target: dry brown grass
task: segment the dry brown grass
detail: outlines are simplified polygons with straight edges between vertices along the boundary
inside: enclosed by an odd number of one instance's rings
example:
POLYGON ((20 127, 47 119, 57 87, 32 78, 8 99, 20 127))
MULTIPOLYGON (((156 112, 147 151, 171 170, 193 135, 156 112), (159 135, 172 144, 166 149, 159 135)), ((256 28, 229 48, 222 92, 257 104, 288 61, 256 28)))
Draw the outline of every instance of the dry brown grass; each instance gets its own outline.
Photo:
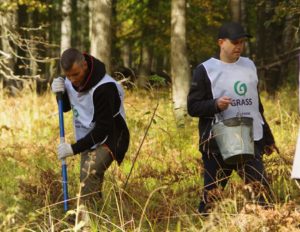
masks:
MULTIPOLYGON (((267 171, 272 184, 272 189, 277 200, 273 210, 266 210, 250 204, 245 197, 243 184, 234 175, 225 191, 218 195, 219 200, 208 218, 201 218, 196 211, 202 188, 201 171, 202 173, 201 157, 198 151, 197 119, 189 119, 184 129, 177 129, 173 117, 170 91, 146 92, 142 91, 126 92, 125 104, 128 122, 131 134, 131 141, 129 150, 123 164, 119 167, 113 163, 106 175, 103 202, 95 205, 96 209, 90 212, 93 217, 92 229, 104 231, 270 231, 299 231, 299 190, 294 182, 290 180, 290 172, 298 129, 298 116, 296 111, 286 105, 291 101, 286 95, 280 97, 280 101, 263 98, 267 118, 274 133, 281 155, 273 154, 265 159, 267 171), (157 112, 138 157, 126 189, 123 188, 137 151, 157 102, 159 103, 157 112)), ((56 146, 59 140, 57 108, 54 95, 47 94, 40 98, 33 93, 13 98, 0 98, 0 131, 1 135, 0 148, 0 230, 8 230, 57 231, 74 228, 71 219, 77 210, 76 195, 79 191, 79 157, 68 158, 69 195, 75 199, 71 201, 71 211, 64 215, 61 202, 61 187, 60 164, 56 156, 56 146)), ((69 142, 73 140, 71 114, 65 114, 66 137, 69 142)))

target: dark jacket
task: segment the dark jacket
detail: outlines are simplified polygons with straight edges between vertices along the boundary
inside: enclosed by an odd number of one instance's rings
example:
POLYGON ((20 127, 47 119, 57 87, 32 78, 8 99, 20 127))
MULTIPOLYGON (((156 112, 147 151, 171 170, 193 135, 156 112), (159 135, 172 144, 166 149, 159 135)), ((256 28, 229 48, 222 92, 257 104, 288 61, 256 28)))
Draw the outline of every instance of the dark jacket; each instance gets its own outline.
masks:
MULTIPOLYGON (((111 150, 119 164, 121 163, 128 148, 129 142, 129 131, 125 121, 120 114, 115 117, 112 116, 119 112, 121 102, 117 88, 114 83, 105 83, 105 84, 98 86, 93 95, 94 111, 93 122, 95 122, 95 126, 86 136, 79 140, 74 144, 72 144, 73 153, 76 154, 88 150, 94 145, 104 140, 108 135, 108 137, 105 143, 111 150)), ((86 92, 96 85, 106 74, 105 65, 100 61, 92 56, 85 54, 85 58, 88 64, 89 72, 83 84, 79 89, 73 86, 78 92, 86 92)), ((64 112, 68 112, 71 108, 69 99, 67 94, 65 93, 63 97, 64 112)))
MULTIPOLYGON (((210 80, 207 74, 206 70, 202 64, 199 64, 194 71, 192 80, 190 88, 187 99, 187 106, 189 115, 193 117, 199 117, 199 122, 198 126, 199 130, 199 151, 204 152, 219 153, 219 149, 215 140, 216 139, 210 138, 211 127, 213 119, 215 114, 220 112, 216 104, 217 99, 213 99, 211 84, 210 80)), ((263 106, 259 98, 259 110, 262 116, 264 121, 263 130, 263 138, 261 142, 263 146, 267 145, 271 145, 275 143, 274 138, 271 132, 270 128, 263 115, 264 111, 263 106)))

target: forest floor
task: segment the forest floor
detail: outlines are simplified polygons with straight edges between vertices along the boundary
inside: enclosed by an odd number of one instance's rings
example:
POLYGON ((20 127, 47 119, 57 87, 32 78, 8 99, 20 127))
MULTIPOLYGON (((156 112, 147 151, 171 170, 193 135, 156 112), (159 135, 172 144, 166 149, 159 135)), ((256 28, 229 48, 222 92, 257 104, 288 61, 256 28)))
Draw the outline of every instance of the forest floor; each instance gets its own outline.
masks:
MULTIPOLYGON (((299 121, 298 114, 298 100, 296 91, 281 90, 273 98, 262 93, 262 100, 265 110, 265 116, 273 132, 281 155, 274 153, 264 158, 266 169, 275 201, 272 209, 264 209, 256 206, 245 196, 246 187, 235 173, 233 175, 215 207, 207 217, 200 216, 197 212, 197 208, 203 188, 201 175, 203 170, 201 155, 198 150, 198 119, 188 117, 184 128, 177 128, 173 115, 171 94, 170 90, 155 90, 148 92, 135 90, 126 92, 125 101, 126 116, 131 136, 130 146, 123 163, 119 166, 114 162, 106 173, 102 200, 89 212, 91 220, 90 231, 295 231, 300 231, 300 189, 296 182, 290 179, 290 175, 298 132, 299 121), (158 103, 158 107, 152 121, 150 120, 158 103), (132 168, 132 172, 126 186, 124 185, 132 168), (134 165, 132 166, 140 146, 141 148, 134 165), (147 127, 151 124, 147 134, 147 127)), ((79 208, 76 199, 80 191, 79 174, 80 157, 76 156, 67 159, 70 209, 66 214, 63 210, 61 179, 61 165, 56 153, 56 147, 59 142, 59 132, 57 106, 55 98, 51 93, 40 96, 28 93, 14 98, 3 96, 0 101, 0 215, 0 231, 78 231, 82 225, 79 219, 74 221, 79 208)), ((65 116, 66 141, 73 142, 72 114, 68 112, 65 116)))

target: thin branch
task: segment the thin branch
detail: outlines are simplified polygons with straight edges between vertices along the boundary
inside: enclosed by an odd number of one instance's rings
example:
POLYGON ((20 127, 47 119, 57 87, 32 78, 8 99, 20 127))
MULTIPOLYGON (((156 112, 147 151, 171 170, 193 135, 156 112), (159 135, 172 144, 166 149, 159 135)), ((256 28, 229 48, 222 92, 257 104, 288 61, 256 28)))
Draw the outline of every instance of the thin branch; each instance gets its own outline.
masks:
POLYGON ((155 108, 149 123, 146 129, 145 133, 138 149, 135 155, 134 160, 132 166, 128 175, 125 183, 123 189, 125 190, 128 183, 129 178, 131 175, 133 168, 138 156, 145 139, 148 133, 150 127, 154 119, 154 117, 158 108, 159 104, 158 102, 155 108))
POLYGON ((300 47, 297 47, 287 52, 277 56, 277 58, 267 64, 263 64, 264 60, 260 60, 256 62, 261 64, 257 66, 257 69, 260 70, 265 69, 263 70, 268 70, 271 68, 278 66, 291 60, 298 56, 299 56, 300 48, 300 47))

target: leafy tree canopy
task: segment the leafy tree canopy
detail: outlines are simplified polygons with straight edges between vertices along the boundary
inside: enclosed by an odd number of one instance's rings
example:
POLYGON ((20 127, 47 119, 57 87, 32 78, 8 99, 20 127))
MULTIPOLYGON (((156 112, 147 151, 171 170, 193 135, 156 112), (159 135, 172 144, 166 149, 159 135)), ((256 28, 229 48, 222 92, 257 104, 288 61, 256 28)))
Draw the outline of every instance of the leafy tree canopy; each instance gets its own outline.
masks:
POLYGON ((23 5, 27 6, 27 11, 30 12, 37 10, 41 12, 45 12, 50 6, 51 8, 51 4, 36 0, 16 0, 18 1, 12 0, 2 0, 0 3, 0 10, 3 11, 13 11, 18 9, 20 5, 21 6, 23 5))

